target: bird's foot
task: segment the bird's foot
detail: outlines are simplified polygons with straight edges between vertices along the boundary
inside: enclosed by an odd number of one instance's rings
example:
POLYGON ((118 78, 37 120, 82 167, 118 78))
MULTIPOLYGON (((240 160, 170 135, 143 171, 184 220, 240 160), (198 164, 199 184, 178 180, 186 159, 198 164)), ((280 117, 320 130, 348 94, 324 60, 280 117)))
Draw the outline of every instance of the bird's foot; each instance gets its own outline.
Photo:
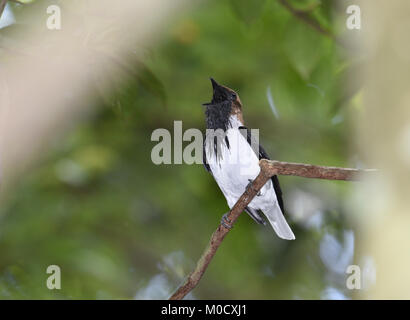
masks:
POLYGON ((234 227, 231 225, 231 221, 228 217, 229 212, 228 212, 224 214, 221 219, 221 223, 224 227, 228 229, 232 229, 234 227))
MULTIPOLYGON (((248 179, 249 182, 247 186, 246 185, 246 190, 250 189, 251 187, 254 191, 255 190, 252 185, 252 184, 254 180, 250 179, 248 179)), ((258 191, 257 195, 255 196, 261 196, 261 191, 258 191)))

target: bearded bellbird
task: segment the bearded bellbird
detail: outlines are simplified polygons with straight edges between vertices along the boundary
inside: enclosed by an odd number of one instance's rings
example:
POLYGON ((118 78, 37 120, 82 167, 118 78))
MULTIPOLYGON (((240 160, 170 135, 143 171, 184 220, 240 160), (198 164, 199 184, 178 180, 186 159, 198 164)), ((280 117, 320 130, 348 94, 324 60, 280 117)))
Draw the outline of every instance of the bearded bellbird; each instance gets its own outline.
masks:
MULTIPOLYGON (((258 145, 252 149, 252 131, 245 127, 242 110, 242 104, 238 95, 234 90, 219 84, 211 77, 213 92, 212 102, 204 104, 207 130, 203 150, 203 162, 207 171, 211 173, 225 197, 230 208, 232 208, 239 198, 249 186, 252 181, 256 178, 260 171, 259 159, 270 159, 262 146, 258 145), (223 133, 218 135, 216 132, 223 133)), ((283 239, 292 240, 296 238, 283 215, 283 203, 281 190, 277 176, 273 176, 248 205, 245 210, 257 223, 262 224, 266 223, 261 213, 265 215, 278 236, 283 239)), ((231 227, 225 214, 222 219, 222 224, 226 227, 231 227)))

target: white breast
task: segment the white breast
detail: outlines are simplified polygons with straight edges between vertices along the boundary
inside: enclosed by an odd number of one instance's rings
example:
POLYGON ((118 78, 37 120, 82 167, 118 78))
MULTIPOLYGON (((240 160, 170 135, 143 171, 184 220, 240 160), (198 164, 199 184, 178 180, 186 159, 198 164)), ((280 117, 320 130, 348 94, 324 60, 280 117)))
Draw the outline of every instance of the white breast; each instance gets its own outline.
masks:
MULTIPOLYGON (((259 160, 246 139, 246 131, 244 137, 236 126, 227 130, 226 135, 229 142, 229 149, 224 139, 220 146, 220 156, 216 157, 212 145, 212 139, 207 139, 205 144, 206 152, 206 156, 213 175, 222 192, 223 192, 231 209, 245 190, 250 180, 254 180, 260 171, 259 160)), ((255 198, 251 203, 252 207, 263 207, 265 202, 272 205, 272 201, 276 201, 276 197, 271 180, 261 189, 261 196, 255 198)))

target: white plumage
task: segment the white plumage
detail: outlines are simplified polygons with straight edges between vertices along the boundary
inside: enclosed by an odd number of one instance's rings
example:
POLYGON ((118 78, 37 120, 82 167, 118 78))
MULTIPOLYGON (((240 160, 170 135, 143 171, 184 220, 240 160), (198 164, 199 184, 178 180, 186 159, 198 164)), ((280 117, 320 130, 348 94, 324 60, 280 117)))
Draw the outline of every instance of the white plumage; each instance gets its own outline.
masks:
MULTIPOLYGON (((206 158, 213 176, 224 195, 230 208, 234 205, 245 190, 248 185, 250 180, 254 180, 260 172, 259 160, 246 139, 241 133, 239 127, 243 125, 236 116, 230 116, 230 128, 225 132, 229 143, 229 148, 224 138, 218 145, 218 157, 215 156, 213 145, 214 138, 207 134, 205 145, 206 158)), ((291 240, 295 239, 295 236, 287 223, 279 206, 274 188, 270 179, 261 190, 259 195, 255 196, 248 206, 250 209, 262 211, 279 237, 284 239, 291 240)))

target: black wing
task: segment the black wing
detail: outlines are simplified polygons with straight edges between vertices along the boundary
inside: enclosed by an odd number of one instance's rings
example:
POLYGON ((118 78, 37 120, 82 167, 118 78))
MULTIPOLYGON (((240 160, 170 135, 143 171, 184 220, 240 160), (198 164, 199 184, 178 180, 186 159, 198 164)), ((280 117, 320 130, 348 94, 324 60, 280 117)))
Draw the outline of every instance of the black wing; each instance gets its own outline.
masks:
MULTIPOLYGON (((206 145, 206 138, 204 138, 203 147, 203 163, 204 167, 208 172, 212 174, 212 172, 209 165, 207 161, 206 154, 206 149, 205 151, 206 145)), ((214 144, 214 148, 215 154, 218 152, 216 147, 217 145, 217 137, 215 137, 214 144)), ((225 136, 225 142, 228 149, 230 148, 230 146, 229 141, 227 136, 225 136)))
MULTIPOLYGON (((282 190, 281 190, 278 178, 275 174, 271 179, 272 180, 278 203, 283 213, 284 213, 284 208, 282 194, 282 190)), ((270 160, 269 156, 268 155, 262 146, 259 143, 259 147, 258 154, 259 160, 264 159, 270 160)), ((238 129, 246 130, 247 138, 248 143, 252 146, 252 141, 251 130, 244 126, 242 126, 238 129)))
POLYGON ((205 140, 204 138, 203 149, 203 164, 205 169, 212 174, 210 167, 207 161, 205 147, 205 140))

